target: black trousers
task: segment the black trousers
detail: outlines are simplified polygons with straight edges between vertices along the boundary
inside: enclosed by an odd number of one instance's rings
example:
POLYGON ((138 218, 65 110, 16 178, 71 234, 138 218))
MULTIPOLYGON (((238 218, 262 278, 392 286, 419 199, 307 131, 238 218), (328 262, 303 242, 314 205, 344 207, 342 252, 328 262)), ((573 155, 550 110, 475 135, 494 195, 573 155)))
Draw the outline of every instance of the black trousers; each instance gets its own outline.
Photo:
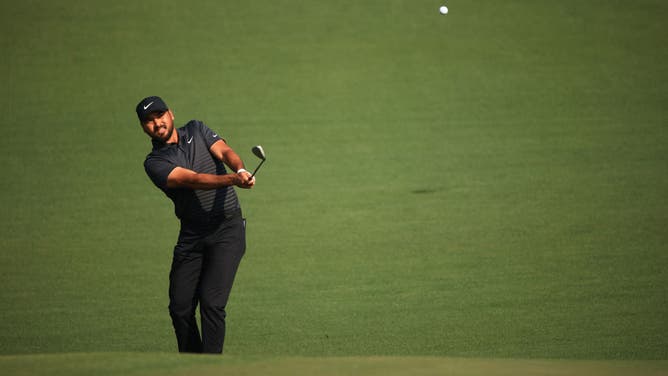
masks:
POLYGON ((175 246, 170 276, 169 296, 170 300, 169 309, 177 340, 179 352, 196 353, 222 353, 225 333, 226 306, 238 267, 246 248, 245 235, 245 222, 240 212, 227 217, 223 220, 206 226, 182 224, 177 245, 175 246), (201 338, 195 316, 196 308, 198 304, 200 308, 201 328, 201 338))

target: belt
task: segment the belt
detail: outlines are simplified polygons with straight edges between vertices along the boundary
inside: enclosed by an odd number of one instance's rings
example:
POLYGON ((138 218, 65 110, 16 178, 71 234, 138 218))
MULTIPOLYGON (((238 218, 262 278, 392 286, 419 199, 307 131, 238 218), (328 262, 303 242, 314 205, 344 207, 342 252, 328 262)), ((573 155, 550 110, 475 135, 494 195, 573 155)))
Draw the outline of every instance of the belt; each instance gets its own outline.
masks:
POLYGON ((195 226, 206 226, 218 224, 225 220, 237 217, 241 217, 242 213, 240 208, 232 210, 205 216, 194 218, 181 219, 182 226, 192 227, 195 226))

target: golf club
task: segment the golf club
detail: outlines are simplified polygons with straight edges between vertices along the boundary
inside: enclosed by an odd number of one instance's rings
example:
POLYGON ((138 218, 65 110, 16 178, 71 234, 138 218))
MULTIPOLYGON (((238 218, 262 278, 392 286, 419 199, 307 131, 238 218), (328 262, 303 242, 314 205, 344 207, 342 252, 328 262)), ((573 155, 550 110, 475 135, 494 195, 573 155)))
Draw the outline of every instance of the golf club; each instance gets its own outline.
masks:
POLYGON ((265 153, 261 145, 257 145, 252 147, 252 151, 254 155, 255 155, 262 160, 258 166, 256 167, 251 176, 251 180, 254 177, 256 173, 265 161, 266 159, 265 153))

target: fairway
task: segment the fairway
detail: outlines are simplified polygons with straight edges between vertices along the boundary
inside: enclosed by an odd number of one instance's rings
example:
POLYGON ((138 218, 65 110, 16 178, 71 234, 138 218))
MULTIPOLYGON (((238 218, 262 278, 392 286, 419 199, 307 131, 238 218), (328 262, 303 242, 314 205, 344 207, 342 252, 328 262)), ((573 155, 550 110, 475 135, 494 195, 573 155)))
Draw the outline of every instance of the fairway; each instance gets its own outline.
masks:
POLYGON ((668 173, 668 3, 664 1, 432 0, 252 1, 166 2, 161 1, 0 1, 1 157, 4 173, 0 186, 0 367, 14 374, 214 374, 222 370, 244 374, 436 374, 469 375, 536 374, 667 374, 668 353, 668 173), (177 127, 197 118, 230 142, 251 171, 260 163, 250 147, 261 144, 268 155, 252 190, 237 190, 247 222, 248 245, 227 308, 227 333, 224 358, 179 357, 167 307, 168 272, 179 227, 172 203, 148 180, 142 164, 152 145, 137 123, 134 105, 148 95, 159 95, 173 108, 177 127), (447 3, 448 15, 438 12, 447 3))
POLYGON ((667 375, 668 361, 575 361, 553 360, 472 359, 460 358, 414 357, 341 357, 316 358, 294 357, 269 358, 227 357, 223 359, 218 357, 151 353, 78 353, 22 356, 0 356, 0 366, 11 375, 31 375, 58 376, 99 375, 106 376, 131 374, 139 376, 180 375, 184 376, 195 375, 205 376, 225 374, 240 375, 318 375, 327 376, 350 375, 385 376, 404 375, 497 376, 525 375, 546 376, 558 375, 611 376, 639 375, 650 376, 667 375))

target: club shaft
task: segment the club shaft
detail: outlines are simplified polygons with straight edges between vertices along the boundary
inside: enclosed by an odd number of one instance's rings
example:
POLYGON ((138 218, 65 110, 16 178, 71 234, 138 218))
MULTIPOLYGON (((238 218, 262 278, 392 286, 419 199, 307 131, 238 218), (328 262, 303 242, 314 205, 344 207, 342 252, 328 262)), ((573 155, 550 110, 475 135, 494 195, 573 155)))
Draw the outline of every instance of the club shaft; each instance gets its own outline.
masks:
POLYGON ((264 159, 263 159, 260 164, 256 167, 252 174, 250 178, 252 179, 265 161, 264 159))

